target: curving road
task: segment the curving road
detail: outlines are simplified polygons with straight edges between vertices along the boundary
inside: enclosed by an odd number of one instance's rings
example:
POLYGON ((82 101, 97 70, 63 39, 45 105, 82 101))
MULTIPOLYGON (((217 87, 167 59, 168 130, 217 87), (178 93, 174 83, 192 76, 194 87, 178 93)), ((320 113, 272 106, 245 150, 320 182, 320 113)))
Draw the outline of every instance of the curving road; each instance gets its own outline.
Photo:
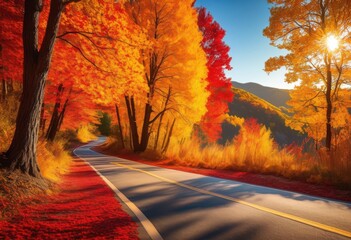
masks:
POLYGON ((86 161, 92 166, 119 191, 129 200, 141 211, 157 230, 160 235, 153 235, 153 238, 169 240, 204 239, 208 240, 213 239, 238 239, 242 240, 249 239, 282 239, 286 240, 293 239, 329 239, 351 239, 351 203, 333 201, 292 192, 280 190, 190 173, 156 167, 98 153, 89 148, 102 143, 105 139, 100 137, 98 140, 84 146, 77 148, 74 152, 78 157, 86 161))

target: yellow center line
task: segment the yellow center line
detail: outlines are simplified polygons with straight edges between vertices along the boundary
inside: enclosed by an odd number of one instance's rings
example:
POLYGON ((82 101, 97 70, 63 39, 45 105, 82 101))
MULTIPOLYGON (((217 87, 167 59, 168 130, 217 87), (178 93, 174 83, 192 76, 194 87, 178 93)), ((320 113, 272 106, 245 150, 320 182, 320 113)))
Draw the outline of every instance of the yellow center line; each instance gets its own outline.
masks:
POLYGON ((255 204, 251 203, 235 198, 221 194, 209 191, 188 185, 166 178, 144 170, 136 168, 123 164, 115 162, 111 162, 111 163, 121 167, 127 168, 131 170, 136 171, 147 174, 154 177, 166 182, 188 189, 201 193, 214 196, 220 198, 224 199, 244 205, 259 210, 279 216, 288 219, 301 223, 320 229, 347 237, 351 238, 351 232, 334 227, 317 222, 300 217, 290 214, 282 212, 255 204))

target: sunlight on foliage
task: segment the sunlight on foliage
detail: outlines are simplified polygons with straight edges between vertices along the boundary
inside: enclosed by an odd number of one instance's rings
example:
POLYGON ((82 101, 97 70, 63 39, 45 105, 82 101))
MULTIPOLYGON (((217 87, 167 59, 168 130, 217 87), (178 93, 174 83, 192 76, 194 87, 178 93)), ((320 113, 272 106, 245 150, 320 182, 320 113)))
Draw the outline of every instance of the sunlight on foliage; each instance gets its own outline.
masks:
POLYGON ((77 135, 78 140, 84 143, 86 143, 95 139, 96 139, 96 135, 94 134, 93 133, 95 129, 94 128, 92 125, 83 125, 85 126, 81 126, 78 130, 77 135))
POLYGON ((40 170, 43 177, 55 182, 59 181, 61 175, 67 172, 69 168, 72 161, 72 157, 70 156, 69 152, 65 150, 64 146, 65 144, 65 140, 58 140, 54 142, 47 142, 39 141, 37 149, 37 159, 40 170))
MULTIPOLYGON (((341 145, 337 151, 333 152, 333 156, 329 157, 325 151, 320 150, 314 155, 303 152, 303 147, 293 144, 282 149, 276 144, 271 136, 271 131, 264 126, 260 125, 253 119, 248 119, 243 123, 239 133, 233 140, 224 146, 216 144, 209 144, 204 147, 202 142, 196 137, 184 141, 179 144, 172 144, 165 156, 172 162, 180 165, 214 169, 230 169, 268 174, 273 174, 283 176, 288 178, 301 179, 311 182, 322 183, 328 183, 351 186, 351 179, 349 175, 351 168, 350 160, 351 152, 349 148, 351 142, 350 138, 341 145), (337 161, 330 160, 337 159, 337 161)), ((232 118, 237 126, 239 118, 232 118)))

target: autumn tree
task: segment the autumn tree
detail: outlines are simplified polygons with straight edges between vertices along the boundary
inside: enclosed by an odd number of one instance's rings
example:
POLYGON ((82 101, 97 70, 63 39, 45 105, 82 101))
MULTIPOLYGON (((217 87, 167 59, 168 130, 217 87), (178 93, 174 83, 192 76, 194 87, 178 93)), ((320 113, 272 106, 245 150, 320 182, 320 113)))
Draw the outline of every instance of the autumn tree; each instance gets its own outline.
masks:
MULTIPOLYGON (((66 51, 60 51, 60 55, 64 55, 70 54, 70 59, 76 63, 71 66, 66 63, 59 64, 61 70, 70 74, 73 69, 74 75, 70 77, 76 85, 91 97, 94 103, 99 105, 111 115, 117 115, 119 130, 119 134, 125 133, 126 128, 122 129, 122 122, 126 122, 122 115, 126 112, 121 107, 125 95, 141 96, 145 96, 147 90, 147 86, 144 80, 144 67, 140 61, 141 53, 148 45, 145 34, 141 30, 130 18, 121 4, 107 4, 91 0, 86 0, 70 6, 63 17, 61 29, 58 38, 67 45, 71 52, 78 53, 73 55, 66 51), (82 11, 85 13, 83 17, 77 14, 82 11)), ((123 146, 124 140, 123 135, 119 135, 123 146)))
MULTIPOLYGON (((41 175, 36 162, 36 148, 38 139, 40 116, 44 95, 44 89, 54 47, 58 32, 61 16, 63 11, 67 5, 76 0, 61 0, 41 1, 37 0, 33 1, 25 0, 24 2, 20 1, 13 4, 20 9, 24 5, 23 28, 22 32, 23 50, 23 91, 17 117, 15 133, 9 149, 6 153, 2 162, 3 166, 9 168, 10 170, 19 169, 23 172, 37 177, 41 175), (43 34, 40 36, 39 25, 44 21, 45 25, 43 34), (47 19, 42 15, 49 9, 47 19)), ((107 3, 107 1, 100 0, 100 2, 107 3)), ((84 16, 83 12, 79 13, 84 16)))
POLYGON ((39 129, 39 117, 43 100, 45 83, 51 60, 52 52, 56 37, 62 12, 65 6, 72 1, 54 0, 50 1, 50 10, 47 27, 41 43, 39 45, 38 36, 38 29, 40 13, 44 7, 43 2, 38 0, 34 1, 24 0, 23 34, 22 35, 24 56, 23 65, 23 92, 16 122, 16 130, 9 149, 6 153, 6 157, 2 164, 12 170, 17 169, 36 177, 40 176, 40 172, 36 162, 36 151, 39 129))
POLYGON ((208 73, 207 78, 208 84, 207 89, 210 94, 207 100, 206 109, 207 107, 207 112, 203 117, 201 123, 201 127, 210 142, 215 141, 220 137, 222 129, 221 128, 221 124, 228 110, 228 103, 232 101, 233 97, 233 94, 231 90, 231 79, 225 76, 225 70, 231 70, 229 52, 230 48, 224 41, 225 31, 213 18, 211 14, 207 12, 205 8, 200 8, 198 11, 198 24, 203 36, 201 44, 207 56, 207 65, 208 73))
MULTIPOLYGON (((269 0, 268 2, 273 4, 271 10, 270 23, 263 33, 270 39, 273 46, 287 50, 287 55, 271 58, 266 62, 265 71, 270 72, 276 70, 282 67, 287 67, 286 80, 289 83, 301 81, 300 87, 298 87, 294 90, 293 99, 291 103, 296 111, 295 118, 295 124, 299 122, 306 130, 310 123, 302 120, 307 114, 314 115, 315 123, 323 123, 324 134, 322 136, 325 140, 325 148, 330 149, 332 145, 332 130, 338 127, 332 124, 337 121, 336 114, 342 112, 346 113, 345 109, 348 105, 342 101, 343 88, 344 84, 350 83, 350 43, 349 31, 351 24, 351 2, 347 0, 314 0, 310 1, 302 0, 269 0)), ((316 128, 316 124, 311 128, 316 128)), ((341 118, 345 119, 345 115, 341 118)))
POLYGON ((154 150, 160 145, 161 151, 165 151, 170 141, 171 136, 190 136, 194 123, 198 122, 205 111, 205 104, 207 96, 205 76, 206 72, 205 64, 207 59, 200 45, 202 37, 197 25, 196 11, 192 6, 193 1, 189 0, 175 1, 168 0, 162 1, 150 0, 152 1, 130 1, 125 4, 126 8, 134 22, 146 35, 151 47, 141 50, 141 62, 144 67, 143 79, 147 85, 147 92, 144 98, 129 94, 124 95, 127 109, 131 134, 132 146, 135 152, 143 152, 149 145, 149 141, 152 136, 154 150), (176 122, 177 117, 180 121, 176 122), (160 136, 162 134, 162 141, 160 136))

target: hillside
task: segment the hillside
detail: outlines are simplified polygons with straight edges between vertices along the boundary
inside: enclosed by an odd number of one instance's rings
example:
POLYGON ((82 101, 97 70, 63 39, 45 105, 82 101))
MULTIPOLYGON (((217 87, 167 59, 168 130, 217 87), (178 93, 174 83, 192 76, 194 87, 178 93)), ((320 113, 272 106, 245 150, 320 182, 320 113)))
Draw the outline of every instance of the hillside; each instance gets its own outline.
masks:
POLYGON ((233 81, 232 83, 233 87, 242 89, 255 95, 262 99, 263 99, 277 107, 281 107, 288 108, 290 107, 286 104, 289 99, 290 101, 289 90, 269 87, 263 86, 259 84, 250 82, 251 83, 241 83, 233 81))
MULTIPOLYGON (((229 114, 238 116, 246 119, 251 118, 255 118, 259 123, 263 124, 271 129, 272 135, 277 143, 281 146, 288 145, 294 143, 301 143, 305 136, 294 130, 289 127, 285 126, 285 119, 289 118, 289 116, 281 111, 279 108, 268 102, 242 89, 238 88, 233 88, 234 96, 233 102, 229 104, 229 114)), ((220 143, 224 143, 229 140, 230 140, 238 133, 239 129, 238 127, 235 127, 230 124, 225 122, 222 126, 223 129, 222 136, 220 143)))

